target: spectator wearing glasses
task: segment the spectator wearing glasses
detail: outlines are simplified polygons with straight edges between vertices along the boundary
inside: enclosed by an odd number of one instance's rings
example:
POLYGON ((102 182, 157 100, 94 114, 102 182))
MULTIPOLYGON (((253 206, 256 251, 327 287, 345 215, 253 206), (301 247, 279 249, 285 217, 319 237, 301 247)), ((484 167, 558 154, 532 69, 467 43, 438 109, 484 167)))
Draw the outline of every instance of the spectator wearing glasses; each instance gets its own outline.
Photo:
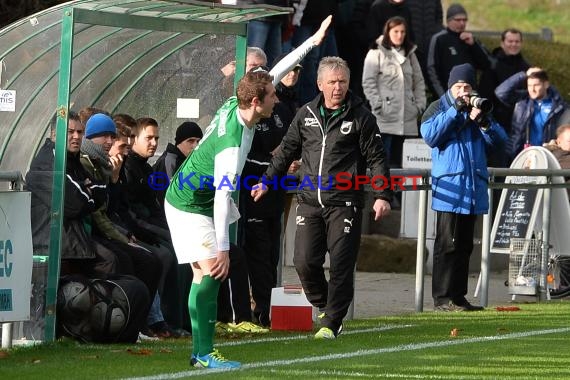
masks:
POLYGON ((487 69, 491 66, 491 62, 489 54, 480 42, 475 38, 471 32, 466 31, 468 19, 467 12, 463 6, 455 3, 450 5, 446 12, 447 28, 431 37, 427 60, 427 67, 428 77, 431 87, 437 97, 441 97, 446 91, 450 71, 454 66, 467 63, 471 64, 476 70, 483 70, 487 69))

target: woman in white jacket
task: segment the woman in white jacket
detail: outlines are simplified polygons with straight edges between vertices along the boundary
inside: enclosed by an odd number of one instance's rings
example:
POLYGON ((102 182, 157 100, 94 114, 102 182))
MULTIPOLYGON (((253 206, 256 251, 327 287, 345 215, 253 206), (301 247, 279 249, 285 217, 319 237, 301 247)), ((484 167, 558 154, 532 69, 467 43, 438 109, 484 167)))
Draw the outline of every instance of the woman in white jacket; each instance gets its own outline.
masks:
MULTIPOLYGON (((400 145, 406 136, 418 136, 418 117, 426 107, 425 83, 418 60, 415 54, 416 46, 411 43, 407 33, 408 27, 406 21, 402 17, 396 16, 387 20, 383 30, 383 34, 376 40, 378 48, 369 50, 364 63, 362 84, 365 95, 377 120, 387 157, 391 157, 394 146, 393 140, 395 136, 403 136, 398 138, 400 145)), ((401 157, 391 159, 401 165, 401 157)))

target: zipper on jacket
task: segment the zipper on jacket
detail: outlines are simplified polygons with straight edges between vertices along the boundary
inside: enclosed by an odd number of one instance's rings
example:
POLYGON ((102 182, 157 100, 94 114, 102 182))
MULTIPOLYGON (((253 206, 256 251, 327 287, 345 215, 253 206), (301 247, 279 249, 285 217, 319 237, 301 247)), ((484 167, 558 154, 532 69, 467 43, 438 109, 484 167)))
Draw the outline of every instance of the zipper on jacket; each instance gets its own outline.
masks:
MULTIPOLYGON (((318 174, 319 178, 322 178, 322 171, 324 155, 326 144, 326 133, 322 125, 319 121, 318 117, 315 114, 311 108, 307 107, 309 111, 314 117, 319 125, 322 135, 323 139, 322 139, 320 156, 318 174)), ((325 207, 322 201, 321 192, 321 186, 317 186, 317 199, 322 208, 324 208, 325 207)))

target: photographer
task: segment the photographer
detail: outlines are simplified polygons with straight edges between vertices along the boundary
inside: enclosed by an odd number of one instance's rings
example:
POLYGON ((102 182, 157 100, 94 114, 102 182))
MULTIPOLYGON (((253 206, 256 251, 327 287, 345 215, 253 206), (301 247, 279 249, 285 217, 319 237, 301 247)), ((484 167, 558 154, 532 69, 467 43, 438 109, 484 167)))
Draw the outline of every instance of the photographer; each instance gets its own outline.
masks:
POLYGON ((470 257, 473 247, 474 228, 477 215, 487 213, 488 207, 487 182, 488 178, 486 149, 494 150, 501 149, 507 138, 505 131, 491 116, 492 106, 491 101, 473 96, 473 87, 475 83, 475 72, 471 64, 461 64, 453 67, 450 73, 447 91, 437 100, 430 105, 423 116, 420 130, 425 141, 432 149, 432 209, 436 211, 437 221, 433 260, 432 293, 435 311, 469 311, 482 310, 482 307, 472 305, 466 299, 470 257))

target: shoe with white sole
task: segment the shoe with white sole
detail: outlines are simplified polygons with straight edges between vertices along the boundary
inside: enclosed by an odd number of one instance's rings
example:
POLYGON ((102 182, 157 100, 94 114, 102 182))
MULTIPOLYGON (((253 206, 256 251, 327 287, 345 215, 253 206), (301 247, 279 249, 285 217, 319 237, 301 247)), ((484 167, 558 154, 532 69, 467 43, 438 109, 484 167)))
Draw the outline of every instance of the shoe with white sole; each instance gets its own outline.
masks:
MULTIPOLYGON (((224 358, 218 350, 214 349, 211 353, 201 356, 194 356, 195 362, 194 367, 210 369, 230 369, 237 368, 241 367, 241 363, 236 361, 230 361, 224 358)), ((192 364, 192 358, 191 361, 192 364)))

